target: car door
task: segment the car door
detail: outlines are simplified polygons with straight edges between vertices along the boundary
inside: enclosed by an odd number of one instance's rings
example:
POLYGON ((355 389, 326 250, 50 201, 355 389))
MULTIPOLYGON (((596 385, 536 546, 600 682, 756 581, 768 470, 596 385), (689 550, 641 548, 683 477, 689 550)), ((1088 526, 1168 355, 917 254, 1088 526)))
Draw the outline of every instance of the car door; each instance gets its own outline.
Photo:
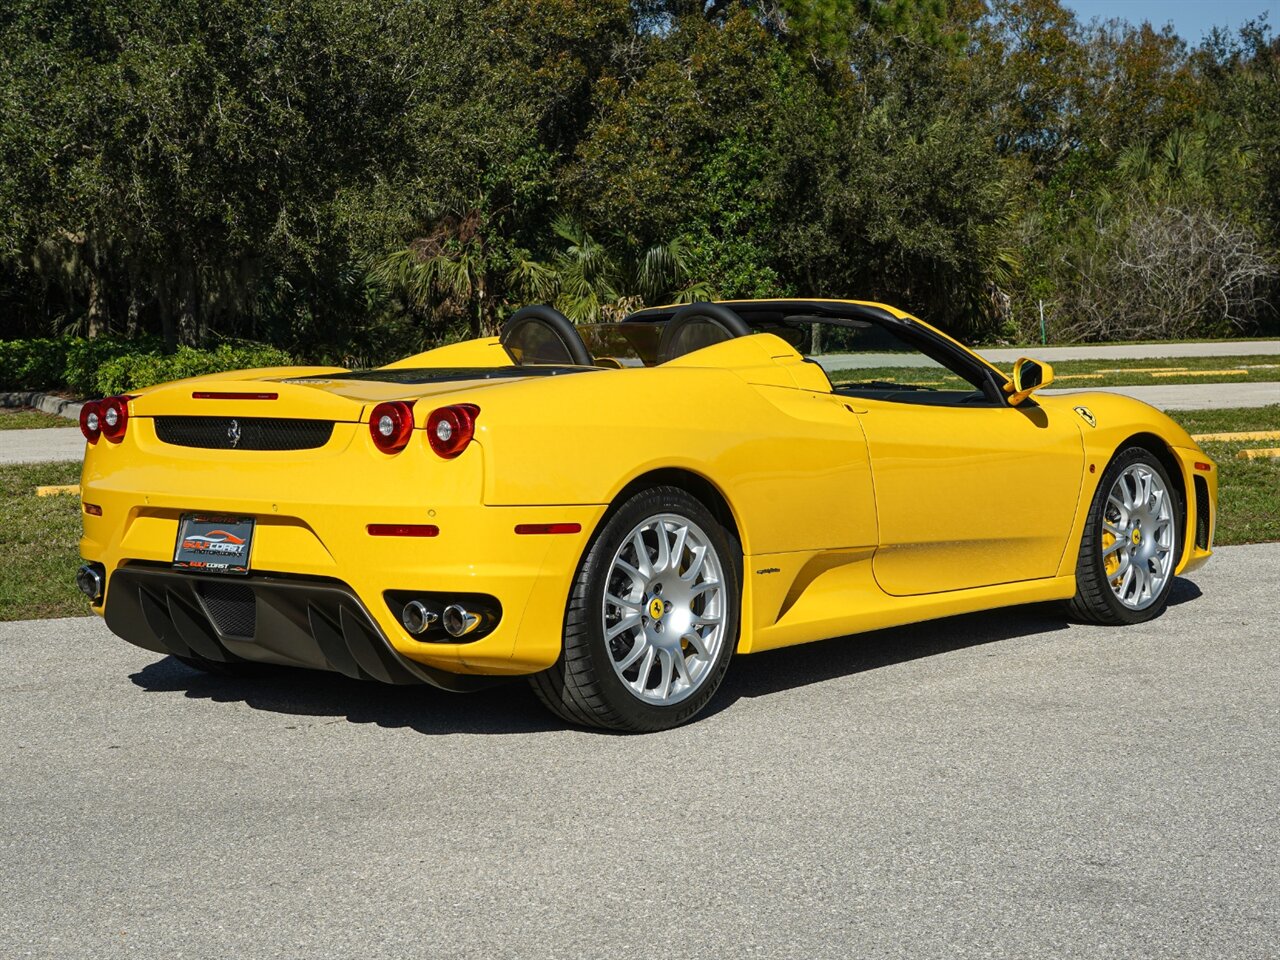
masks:
POLYGON ((871 463, 879 533, 873 568, 879 586, 892 595, 914 595, 1052 577, 1059 567, 1076 509, 1084 459, 1081 431, 1072 418, 1038 406, 956 407, 864 399, 856 414, 866 438, 871 463))
POLYGON ((979 359, 920 323, 861 324, 842 331, 847 369, 833 371, 833 394, 849 407, 865 437, 871 467, 878 532, 873 568, 878 584, 889 594, 906 596, 1053 577, 1057 573, 1074 518, 1084 464, 1083 436, 1073 414, 1038 405, 1033 398, 1011 407, 1003 390, 1003 378, 979 359))

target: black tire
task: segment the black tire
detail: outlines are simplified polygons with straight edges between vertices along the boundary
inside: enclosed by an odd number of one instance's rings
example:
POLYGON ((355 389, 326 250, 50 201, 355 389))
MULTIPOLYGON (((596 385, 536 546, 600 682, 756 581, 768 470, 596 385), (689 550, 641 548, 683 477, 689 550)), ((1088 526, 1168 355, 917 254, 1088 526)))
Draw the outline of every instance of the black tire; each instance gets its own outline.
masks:
POLYGON ((651 732, 675 727, 694 718, 714 696, 729 666, 740 628, 742 554, 736 536, 700 501, 681 488, 660 485, 636 493, 615 509, 594 537, 579 566, 567 601, 561 658, 549 669, 530 678, 535 693, 553 713, 572 724, 627 732, 651 732), (672 513, 695 523, 709 539, 722 568, 724 607, 720 647, 699 684, 687 698, 671 705, 654 705, 629 692, 614 667, 601 616, 612 561, 627 535, 646 519, 672 513))
POLYGON ((212 661, 195 654, 188 656, 173 654, 174 659, 195 670, 215 676, 231 678, 249 678, 260 677, 273 672, 273 665, 256 663, 246 661, 224 662, 212 661))
POLYGON ((1185 519, 1185 507, 1180 487, 1174 484, 1160 459, 1148 449, 1134 446, 1123 449, 1114 457, 1103 473, 1088 514, 1079 546, 1076 575, 1077 593, 1067 604, 1070 615, 1081 621, 1107 625, 1133 624, 1153 619, 1165 609, 1174 579, 1173 571, 1181 554, 1185 519), (1104 514, 1109 494, 1122 472, 1136 464, 1147 468, 1159 477, 1168 493, 1172 514, 1172 561, 1169 574, 1149 605, 1140 610, 1123 604, 1109 582, 1102 549, 1104 514))

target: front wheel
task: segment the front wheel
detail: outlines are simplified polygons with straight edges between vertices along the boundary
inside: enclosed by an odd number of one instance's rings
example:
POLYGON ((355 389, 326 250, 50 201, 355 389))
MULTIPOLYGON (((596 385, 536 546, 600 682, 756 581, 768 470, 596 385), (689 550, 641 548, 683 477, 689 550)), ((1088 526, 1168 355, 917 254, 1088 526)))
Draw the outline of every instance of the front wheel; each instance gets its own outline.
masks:
POLYGON ((1107 467, 1097 489, 1084 527, 1077 565, 1077 591, 1068 608, 1077 618, 1103 624, 1130 624, 1152 619, 1166 607, 1180 550, 1183 511, 1176 490, 1160 460, 1144 447, 1130 447, 1120 452, 1107 467))
POLYGON ((741 549, 733 533, 701 502, 681 488, 661 486, 638 492, 619 507, 600 530, 579 567, 566 608, 563 652, 554 667, 532 678, 533 687, 545 704, 563 719, 584 725, 634 732, 664 730, 688 721, 705 707, 722 681, 738 638, 741 596, 741 549))

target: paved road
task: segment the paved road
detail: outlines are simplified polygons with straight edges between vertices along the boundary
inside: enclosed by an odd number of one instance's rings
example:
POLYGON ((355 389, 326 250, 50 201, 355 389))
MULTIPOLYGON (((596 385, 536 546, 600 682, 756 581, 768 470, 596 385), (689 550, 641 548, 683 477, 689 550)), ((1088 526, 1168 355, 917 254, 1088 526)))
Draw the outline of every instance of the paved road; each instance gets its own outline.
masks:
POLYGON ((632 957, 961 958, 1274 958, 1280 939, 1280 631, 1275 617, 1280 545, 1226 548, 1192 581, 1178 581, 1175 605, 1158 622, 1119 630, 1067 625, 1052 606, 960 618, 736 660, 711 716, 660 736, 620 737, 560 728, 521 685, 468 697, 360 684, 315 673, 236 682, 207 677, 113 639, 95 619, 0 624, 0 956, 176 958, 632 957))
MULTIPOLYGON (((1021 357, 1027 356, 1053 363, 1069 360, 1163 359, 1167 358, 1262 355, 1280 355, 1280 340, 1152 344, 1123 344, 1096 346, 1027 346, 1019 348, 976 348, 990 363, 1010 365, 1021 357)), ((824 367, 833 370, 873 366, 930 366, 934 362, 925 357, 909 354, 887 354, 829 354, 818 358, 824 367)))
MULTIPOLYGON (((1107 388, 1101 392, 1115 393, 1133 397, 1162 410, 1214 409, 1238 407, 1257 407, 1280 403, 1280 382, 1259 382, 1255 383, 1225 383, 1170 385, 1145 385, 1107 388)), ((1043 391, 1048 395, 1068 395, 1082 391, 1078 389, 1050 389, 1043 391)))
POLYGON ((78 461, 83 459, 86 442, 79 429, 73 426, 68 428, 8 429, 0 431, 0 464, 51 461, 78 461))

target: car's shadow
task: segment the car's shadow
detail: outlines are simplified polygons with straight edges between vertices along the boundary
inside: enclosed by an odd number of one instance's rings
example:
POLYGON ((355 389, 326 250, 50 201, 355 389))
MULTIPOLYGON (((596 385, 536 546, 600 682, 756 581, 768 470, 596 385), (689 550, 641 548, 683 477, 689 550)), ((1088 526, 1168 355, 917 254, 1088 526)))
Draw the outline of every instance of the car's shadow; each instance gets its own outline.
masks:
MULTIPOLYGON (((148 692, 179 693, 191 698, 245 704, 255 709, 302 717, 333 718, 394 728, 408 728, 424 734, 521 734, 565 729, 564 725, 543 708, 526 684, 516 681, 462 696, 426 687, 391 686, 352 680, 336 674, 284 669, 247 679, 220 677, 199 672, 168 656, 131 675, 131 681, 148 692)), ((1069 628, 1060 604, 1035 604, 936 620, 737 658, 704 717, 719 712, 743 697, 759 697, 895 664, 1017 638, 1049 635, 1069 628)), ((1196 584, 1181 578, 1174 581, 1169 603, 1174 606, 1202 596, 1196 584)))

